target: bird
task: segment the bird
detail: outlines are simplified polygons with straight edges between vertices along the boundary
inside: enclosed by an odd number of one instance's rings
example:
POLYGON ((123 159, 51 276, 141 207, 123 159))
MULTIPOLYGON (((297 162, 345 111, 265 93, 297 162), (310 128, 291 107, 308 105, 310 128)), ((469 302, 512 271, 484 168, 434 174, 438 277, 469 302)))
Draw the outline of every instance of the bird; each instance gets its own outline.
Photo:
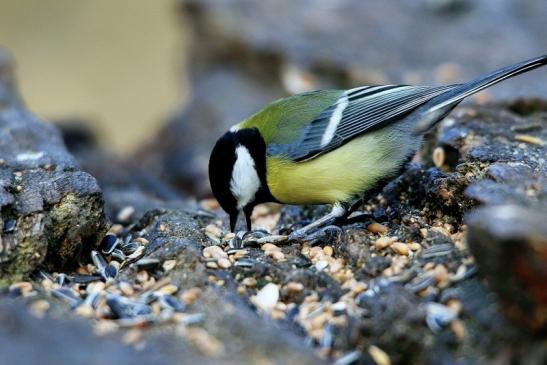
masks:
POLYGON ((234 233, 239 214, 244 213, 247 231, 251 231, 251 214, 256 205, 268 202, 296 205, 332 204, 331 212, 294 232, 298 237, 307 234, 347 216, 370 192, 375 192, 401 173, 404 166, 421 147, 424 135, 439 122, 465 98, 499 82, 547 64, 547 54, 505 67, 466 83, 438 86, 382 85, 362 86, 346 90, 319 90, 293 95, 273 102, 251 116, 232 127, 218 139, 211 152, 208 168, 211 189, 219 204, 230 217, 230 230, 234 233))

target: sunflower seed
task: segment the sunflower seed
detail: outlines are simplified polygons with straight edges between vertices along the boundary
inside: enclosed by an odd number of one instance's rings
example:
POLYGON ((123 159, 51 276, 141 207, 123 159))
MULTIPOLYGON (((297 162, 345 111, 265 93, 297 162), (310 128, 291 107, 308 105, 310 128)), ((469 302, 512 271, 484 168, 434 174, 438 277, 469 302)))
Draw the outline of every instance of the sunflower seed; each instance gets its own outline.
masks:
POLYGON ((6 233, 10 233, 14 232, 16 228, 17 222, 15 219, 8 219, 4 221, 3 232, 6 233))
POLYGON ((361 351, 357 350, 355 351, 349 352, 343 355, 336 360, 333 364, 334 365, 350 365, 358 361, 361 356, 361 351))
POLYGON ((184 306, 186 305, 174 297, 170 295, 161 295, 159 298, 159 302, 162 306, 163 308, 170 309, 176 312, 184 312, 186 307, 184 306))
POLYGON ((105 279, 115 279, 118 273, 118 269, 115 265, 111 264, 107 265, 104 271, 104 275, 105 279))
POLYGON ((111 254, 118 245, 120 241, 115 235, 111 234, 107 234, 103 239, 101 243, 101 252, 108 255, 111 254))
POLYGON ((52 294, 56 297, 65 301, 73 308, 77 307, 82 301, 81 298, 78 297, 73 290, 69 288, 64 287, 62 288, 56 289, 52 291, 52 294))
POLYGON ((433 302, 426 304, 426 323, 433 333, 437 333, 445 326, 454 320, 457 316, 457 311, 451 308, 441 304, 433 302))
POLYGON ((120 246, 121 251, 126 255, 130 255, 134 253, 141 245, 134 241, 130 241, 132 242, 122 243, 120 246))
POLYGON ((93 263, 97 269, 97 272, 101 274, 102 275, 107 265, 107 263, 103 257, 100 253, 92 249, 91 254, 91 258, 93 263))
POLYGON ((451 244, 445 243, 447 244, 438 244, 423 250, 421 254, 422 259, 423 258, 430 258, 448 255, 452 253, 454 248, 455 247, 451 244))

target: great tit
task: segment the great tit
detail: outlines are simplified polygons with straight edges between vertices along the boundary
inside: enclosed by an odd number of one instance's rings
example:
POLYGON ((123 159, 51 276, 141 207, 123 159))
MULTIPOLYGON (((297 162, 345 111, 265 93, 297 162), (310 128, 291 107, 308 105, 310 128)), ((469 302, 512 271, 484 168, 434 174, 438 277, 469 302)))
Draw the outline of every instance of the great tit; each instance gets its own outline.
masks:
POLYGON ((244 213, 248 230, 251 230, 251 212, 258 203, 271 202, 300 205, 333 204, 332 212, 298 231, 303 234, 347 215, 351 204, 368 192, 373 191, 397 175, 403 166, 420 148, 424 133, 440 121, 465 98, 496 83, 547 64, 547 54, 530 60, 506 67, 470 82, 445 86, 418 86, 398 85, 362 86, 347 90, 321 90, 299 94, 275 101, 247 119, 235 125, 216 142, 209 160, 209 177, 212 190, 221 207, 230 215, 230 229, 234 232, 239 212, 244 213))

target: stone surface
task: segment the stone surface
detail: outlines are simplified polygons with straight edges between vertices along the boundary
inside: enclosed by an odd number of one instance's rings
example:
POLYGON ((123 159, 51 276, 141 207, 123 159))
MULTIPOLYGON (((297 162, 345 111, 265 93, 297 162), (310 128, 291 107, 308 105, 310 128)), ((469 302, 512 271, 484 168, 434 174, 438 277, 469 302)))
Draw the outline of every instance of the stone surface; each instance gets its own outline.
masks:
POLYGON ((50 124, 39 119, 27 109, 17 95, 13 72, 13 61, 6 51, 0 49, 0 282, 17 280, 31 272, 40 264, 44 264, 51 269, 58 269, 75 266, 83 252, 95 246, 102 236, 106 225, 103 209, 103 202, 100 189, 93 177, 80 169, 73 157, 68 153, 57 130, 50 124))
POLYGON ((470 214, 467 220, 469 227, 468 239, 472 252, 480 264, 480 270, 488 280, 490 285, 500 296, 505 307, 505 312, 520 326, 534 333, 544 331, 547 327, 547 225, 547 213, 514 205, 504 205, 479 209, 470 214))
POLYGON ((164 339, 162 343, 153 339, 143 348, 138 350, 122 342, 121 336, 112 335, 99 337, 94 335, 92 327, 82 319, 49 317, 41 319, 31 316, 21 303, 16 304, 4 298, 0 300, 0 363, 25 365, 38 364, 48 365, 73 363, 82 364, 113 363, 120 364, 170 364, 177 363, 182 359, 189 363, 210 364, 222 364, 220 362, 209 359, 187 352, 175 343, 164 339))
POLYGON ((138 161, 131 158, 126 158, 119 156, 103 148, 99 145, 93 132, 82 123, 74 122, 58 124, 65 143, 70 152, 75 158, 81 168, 96 178, 102 191, 105 202, 105 213, 113 223, 125 223, 138 221, 147 211, 158 208, 176 208, 187 207, 188 203, 186 194, 175 190, 169 185, 158 178, 153 171, 143 168, 138 161), (132 214, 119 213, 124 211, 132 214), (119 218, 124 218, 121 222, 119 218))

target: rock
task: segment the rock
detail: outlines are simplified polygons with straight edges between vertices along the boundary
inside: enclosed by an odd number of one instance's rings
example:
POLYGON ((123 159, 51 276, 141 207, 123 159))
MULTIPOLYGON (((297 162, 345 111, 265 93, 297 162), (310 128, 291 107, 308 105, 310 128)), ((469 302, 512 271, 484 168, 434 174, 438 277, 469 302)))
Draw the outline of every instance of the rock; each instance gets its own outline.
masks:
POLYGON ((99 145, 94 132, 82 122, 74 121, 63 121, 56 123, 60 128, 65 143, 81 167, 96 178, 103 192, 106 214, 111 221, 124 224, 136 222, 148 211, 158 208, 175 208, 186 207, 188 203, 186 195, 174 189, 159 179, 152 170, 144 169, 134 158, 118 156, 99 145), (132 212, 128 215, 124 213, 132 212))
POLYGON ((468 240, 470 248, 478 262, 480 272, 487 278, 490 285, 500 296, 506 312, 517 324, 534 333, 538 333, 547 329, 547 230, 547 212, 513 205, 504 205, 500 206, 480 208, 470 214, 466 220, 469 227, 468 240))
POLYGON ((0 50, 0 228, 0 283, 21 279, 42 263, 52 270, 74 267, 82 255, 97 245, 101 240, 106 228, 101 191, 95 179, 80 168, 72 156, 68 153, 58 132, 52 125, 39 119, 27 109, 17 95, 13 73, 13 62, 5 50, 0 50))
POLYGON ((120 336, 113 335, 99 337, 94 334, 91 325, 80 319, 75 319, 48 317, 41 319, 36 318, 20 305, 1 297, 0 302, 0 362, 4 364, 15 363, 23 365, 40 364, 47 365, 77 363, 82 364, 113 363, 120 364, 169 364, 176 363, 182 358, 191 363, 208 364, 236 364, 232 362, 215 361, 193 353, 187 348, 163 338, 163 342, 158 341, 155 335, 147 336, 147 342, 144 349, 140 351, 122 343, 120 336))

